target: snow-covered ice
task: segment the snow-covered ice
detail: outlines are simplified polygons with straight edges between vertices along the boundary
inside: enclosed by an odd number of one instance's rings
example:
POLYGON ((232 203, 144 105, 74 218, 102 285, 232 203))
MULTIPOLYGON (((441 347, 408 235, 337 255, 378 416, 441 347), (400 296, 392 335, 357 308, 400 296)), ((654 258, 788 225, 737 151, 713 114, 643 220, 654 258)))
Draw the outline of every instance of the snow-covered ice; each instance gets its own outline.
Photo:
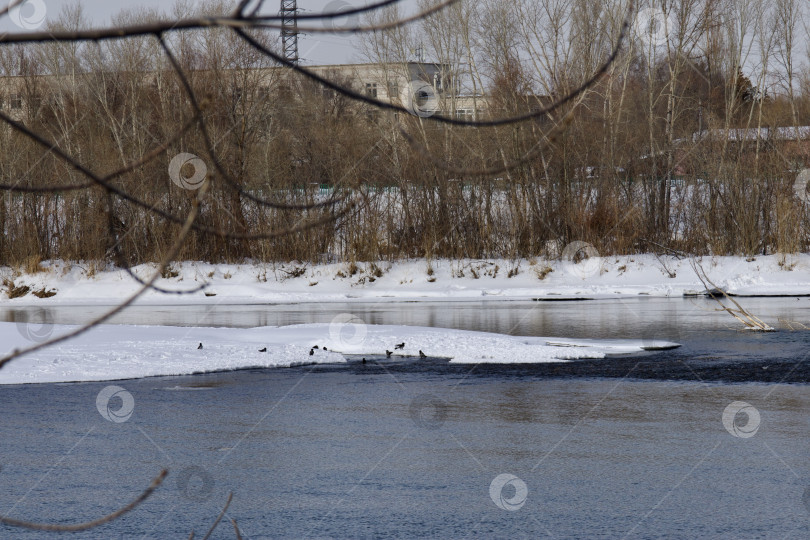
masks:
MULTIPOLYGON (((478 332, 419 327, 356 324, 349 319, 330 323, 244 329, 221 328, 101 325, 74 339, 16 359, 0 370, 0 384, 71 382, 76 381, 99 381, 157 376, 165 376, 259 367, 283 367, 320 363, 345 363, 344 354, 375 355, 384 356, 387 349, 395 356, 419 357, 420 350, 432 358, 446 358, 455 363, 530 363, 557 362, 640 352, 645 347, 641 341, 619 340, 568 340, 557 338, 524 337, 478 332)), ((0 323, 0 355, 30 345, 14 323, 0 323)), ((57 325, 52 328, 54 337, 75 327, 57 325)), ((662 342, 657 345, 663 348, 676 345, 662 342)))

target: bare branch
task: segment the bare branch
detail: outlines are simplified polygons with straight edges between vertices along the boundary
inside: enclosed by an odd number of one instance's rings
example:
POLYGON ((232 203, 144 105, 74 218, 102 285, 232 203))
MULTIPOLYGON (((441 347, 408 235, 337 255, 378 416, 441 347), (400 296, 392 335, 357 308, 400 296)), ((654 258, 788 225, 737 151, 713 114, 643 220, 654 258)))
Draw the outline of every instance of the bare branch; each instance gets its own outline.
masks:
POLYGON ((114 308, 73 331, 21 350, 15 350, 10 354, 0 359, 0 369, 14 359, 68 340, 76 337, 107 321, 130 305, 147 291, 161 275, 166 266, 176 257, 198 214, 198 210, 201 199, 205 196, 209 184, 207 180, 198 193, 191 210, 183 227, 171 248, 160 263, 152 278, 147 282, 135 293, 114 308))
POLYGON ((222 519, 230 505, 234 494, 230 492, 225 505, 216 519, 202 540, 208 540, 215 529, 222 519))
MULTIPOLYGON (((480 121, 465 121, 439 115, 430 116, 431 120, 441 123, 460 126, 491 127, 509 125, 543 117, 553 112, 576 99, 596 84, 607 73, 619 54, 631 25, 634 9, 633 2, 630 2, 617 42, 607 60, 583 83, 567 94, 550 105, 534 112, 503 119, 480 121)), ((353 100, 372 105, 380 109, 389 110, 410 114, 409 110, 398 105, 378 100, 354 91, 342 85, 337 84, 305 68, 301 67, 270 50, 245 32, 242 28, 234 27, 234 31, 253 47, 278 63, 312 80, 353 100)))
POLYGON ((134 509, 144 501, 160 486, 167 475, 168 471, 164 469, 160 473, 152 482, 141 495, 125 506, 112 513, 92 521, 78 524, 70 525, 45 524, 29 522, 0 516, 0 523, 16 527, 45 531, 62 532, 72 532, 88 530, 110 522, 118 518, 134 509))

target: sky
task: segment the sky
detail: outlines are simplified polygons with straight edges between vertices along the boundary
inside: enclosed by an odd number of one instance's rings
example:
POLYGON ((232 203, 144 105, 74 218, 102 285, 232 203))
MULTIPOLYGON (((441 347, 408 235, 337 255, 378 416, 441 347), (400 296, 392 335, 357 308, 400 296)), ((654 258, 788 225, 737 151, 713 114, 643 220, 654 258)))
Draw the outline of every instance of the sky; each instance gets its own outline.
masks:
MULTIPOLYGON (((299 54, 304 65, 330 64, 360 62, 362 58, 351 38, 335 34, 314 34, 299 36, 299 54)), ((17 20, 18 24, 6 17, 0 22, 0 32, 17 32, 24 31, 21 27, 29 26, 32 30, 39 29, 49 21, 57 18, 66 0, 26 0, 20 16, 17 20)), ((78 0, 95 26, 109 25, 110 17, 124 8, 133 8, 141 6, 169 11, 175 0, 78 0)), ((315 13, 327 11, 339 11, 367 4, 367 0, 298 0, 298 7, 302 13, 315 13)), ((277 12, 279 5, 279 0, 266 0, 266 13, 277 12)), ((415 0, 405 0, 403 4, 407 10, 415 6, 415 0)), ((335 25, 345 24, 345 19, 335 19, 335 25)), ((0 0, 0 6, 5 7, 9 0, 0 0)), ((199 0, 189 0, 195 3, 199 0)), ((317 21, 312 24, 322 24, 317 21)))
MULTIPOLYGON (((303 65, 333 64, 363 62, 363 57, 357 46, 358 37, 351 37, 334 34, 313 33, 309 35, 304 34, 299 37, 299 55, 303 65)), ((15 32, 26 31, 22 28, 27 26, 33 30, 37 30, 58 17, 63 5, 69 0, 25 0, 21 18, 17 17, 16 22, 7 16, 0 20, 0 32, 15 32)), ((108 25, 112 15, 124 8, 149 7, 169 11, 176 0, 72 0, 81 4, 88 16, 96 26, 108 25)), ((328 11, 339 11, 368 4, 372 0, 298 0, 298 7, 302 13, 318 13, 328 11)), ((761 68, 757 52, 753 50, 743 66, 753 78, 761 68)), ((403 0, 400 5, 405 14, 416 13, 416 0, 403 0)), ((803 34, 800 28, 800 40, 797 60, 801 63, 805 62, 807 57, 802 53, 809 45, 803 41, 803 34)), ((265 13, 277 13, 280 0, 265 0, 265 13)), ((346 25, 346 19, 335 19, 334 26, 346 25)), ((312 25, 324 25, 330 23, 313 21, 312 25)), ((0 6, 8 5, 9 0, 0 0, 0 6)), ((194 4, 203 0, 185 0, 194 4)), ((238 0, 230 0, 230 4, 236 5, 238 0)))

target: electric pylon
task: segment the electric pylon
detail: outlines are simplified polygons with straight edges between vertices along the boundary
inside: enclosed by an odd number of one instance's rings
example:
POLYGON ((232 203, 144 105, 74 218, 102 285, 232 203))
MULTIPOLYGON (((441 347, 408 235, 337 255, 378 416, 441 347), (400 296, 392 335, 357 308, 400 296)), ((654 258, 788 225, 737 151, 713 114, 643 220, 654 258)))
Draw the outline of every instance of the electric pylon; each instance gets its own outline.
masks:
POLYGON ((298 45, 298 37, 297 14, 298 12, 296 0, 281 0, 280 7, 280 15, 282 19, 282 27, 281 34, 283 53, 285 59, 293 63, 298 64, 299 60, 298 45))

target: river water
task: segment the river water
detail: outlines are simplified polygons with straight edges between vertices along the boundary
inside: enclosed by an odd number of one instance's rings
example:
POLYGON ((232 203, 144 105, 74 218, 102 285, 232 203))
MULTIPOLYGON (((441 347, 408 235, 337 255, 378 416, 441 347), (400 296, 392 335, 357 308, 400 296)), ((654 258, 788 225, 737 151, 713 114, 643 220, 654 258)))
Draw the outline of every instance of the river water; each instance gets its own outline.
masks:
MULTIPOLYGON (((739 331, 739 324, 706 300, 650 299, 587 302, 491 302, 133 308, 117 319, 116 323, 227 326, 250 326, 330 321, 336 314, 350 312, 370 323, 426 325, 530 335, 679 341, 684 347, 654 355, 560 364, 505 366, 456 366, 440 360, 392 361, 380 358, 340 365, 244 371, 99 383, 0 387, 0 515, 45 522, 72 523, 97 518, 134 498, 164 466, 170 471, 164 485, 130 514, 98 529, 74 535, 83 538, 186 538, 192 529, 201 538, 232 492, 233 502, 213 538, 235 538, 229 519, 237 521, 243 538, 415 537, 584 538, 807 538, 810 534, 810 484, 808 432, 810 333, 799 328, 810 323, 810 299, 746 299, 744 305, 779 329, 767 334, 739 331), (131 396, 131 416, 108 419, 96 405, 100 393, 113 383, 131 396)), ((56 308, 48 314, 57 323, 81 323, 102 308, 74 307, 56 308)), ((49 538, 48 534, 0 526, 0 537, 49 538)), ((0 319, 17 320, 20 310, 0 309, 0 319)))

